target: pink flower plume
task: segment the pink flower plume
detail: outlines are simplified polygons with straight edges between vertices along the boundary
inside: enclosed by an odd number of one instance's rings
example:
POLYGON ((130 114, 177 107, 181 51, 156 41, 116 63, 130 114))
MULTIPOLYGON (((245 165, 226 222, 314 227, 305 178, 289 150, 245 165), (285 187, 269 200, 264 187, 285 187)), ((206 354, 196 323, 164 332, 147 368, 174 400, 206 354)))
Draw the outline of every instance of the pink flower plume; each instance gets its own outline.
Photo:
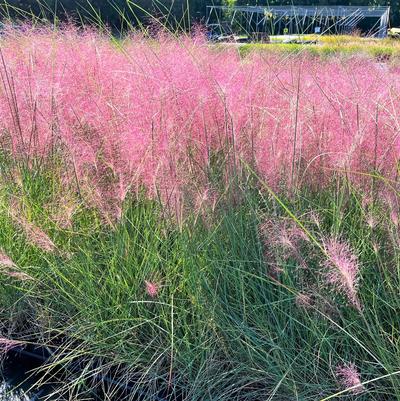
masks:
POLYGON ((14 340, 3 337, 0 337, 0 353, 6 353, 10 350, 14 348, 23 344, 21 341, 14 340))
POLYGON ((328 283, 332 285, 336 290, 346 295, 351 303, 359 310, 361 310, 361 305, 357 293, 359 281, 359 272, 360 268, 357 256, 352 251, 347 243, 341 242, 334 238, 332 238, 324 242, 326 257, 324 264, 326 270, 325 275, 328 283))
POLYGON ((354 394, 358 394, 362 393, 365 389, 361 381, 360 375, 356 366, 353 362, 348 364, 344 364, 340 365, 336 368, 336 375, 339 382, 343 389, 351 389, 350 391, 354 394))
POLYGON ((155 298, 158 295, 159 291, 159 285, 153 282, 147 281, 145 281, 146 291, 146 292, 151 298, 155 298))
POLYGON ((33 278, 29 275, 19 270, 18 266, 12 261, 10 257, 0 250, 0 273, 5 275, 6 276, 14 278, 22 281, 33 280, 33 278))

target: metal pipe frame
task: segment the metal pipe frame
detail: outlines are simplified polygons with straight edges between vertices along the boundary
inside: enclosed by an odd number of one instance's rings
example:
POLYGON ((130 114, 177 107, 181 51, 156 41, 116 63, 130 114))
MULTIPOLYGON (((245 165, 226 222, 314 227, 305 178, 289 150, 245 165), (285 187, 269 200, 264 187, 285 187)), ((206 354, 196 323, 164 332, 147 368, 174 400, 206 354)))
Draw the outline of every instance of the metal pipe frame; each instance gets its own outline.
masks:
POLYGON ((215 5, 209 5, 206 11, 207 18, 205 23, 208 25, 213 14, 217 17, 218 23, 221 23, 221 16, 225 13, 232 15, 230 22, 233 26, 236 16, 240 16, 240 20, 244 19, 244 25, 248 34, 252 30, 253 20, 256 20, 256 30, 261 24, 264 31, 271 30, 270 34, 275 34, 276 27, 280 27, 282 23, 292 31, 294 25, 297 30, 301 29, 301 33, 305 33, 304 26, 307 29, 319 21, 319 26, 325 21, 323 25, 328 26, 330 19, 336 21, 328 27, 340 33, 356 27, 360 21, 366 18, 378 18, 377 22, 374 26, 368 33, 376 37, 383 38, 387 36, 387 31, 389 23, 390 7, 372 6, 304 6, 234 6, 234 7, 215 5), (307 25, 307 18, 312 21, 307 25), (273 16, 267 21, 267 16, 273 16), (259 15, 263 16, 260 20, 259 15))

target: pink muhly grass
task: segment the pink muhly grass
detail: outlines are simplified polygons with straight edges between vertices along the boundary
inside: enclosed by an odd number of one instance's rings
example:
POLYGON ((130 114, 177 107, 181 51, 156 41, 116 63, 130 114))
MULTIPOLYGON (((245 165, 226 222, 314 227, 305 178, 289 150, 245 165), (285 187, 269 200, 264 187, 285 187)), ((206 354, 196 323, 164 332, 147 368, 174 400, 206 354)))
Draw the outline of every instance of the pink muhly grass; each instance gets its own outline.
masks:
POLYGON ((0 353, 6 353, 10 350, 23 344, 21 341, 14 340, 3 337, 0 337, 0 353))
POLYGON ((46 252, 53 252, 56 250, 56 246, 46 233, 41 229, 40 228, 30 224, 26 226, 25 227, 25 228, 28 240, 30 242, 39 248, 46 252))
POLYGON ((310 218, 311 222, 312 222, 319 228, 321 228, 321 222, 320 217, 317 213, 313 211, 313 212, 310 213, 310 218))
POLYGON ((300 257, 300 248, 302 244, 310 241, 307 235, 293 220, 277 220, 275 221, 271 220, 271 224, 268 233, 264 234, 269 238, 270 245, 277 247, 282 247, 291 252, 291 254, 300 257))
MULTIPOLYGON (((351 171, 364 172, 376 171, 388 178, 396 178, 396 163, 400 155, 400 138, 397 133, 398 117, 393 111, 400 107, 400 99, 392 94, 400 91, 400 71, 394 68, 380 69, 374 60, 360 58, 324 60, 303 56, 285 59, 285 66, 278 56, 254 54, 243 60, 233 48, 216 52, 198 37, 191 39, 160 35, 158 46, 137 34, 124 43, 122 52, 105 37, 91 30, 81 31, 69 26, 59 30, 28 28, 21 32, 10 28, 2 40, 3 62, 0 66, 1 75, 12 77, 12 88, 4 80, 0 93, 0 132, 7 132, 10 137, 9 149, 15 159, 49 156, 56 148, 73 166, 69 179, 83 193, 92 193, 95 207, 115 219, 119 219, 121 203, 127 193, 145 193, 149 198, 160 198, 167 207, 180 213, 185 203, 194 204, 186 196, 188 187, 196 187, 201 194, 210 187, 210 173, 217 163, 221 181, 241 172, 240 160, 253 167, 261 178, 273 189, 285 190, 292 181, 293 164, 302 184, 322 190, 330 184, 340 165, 353 183, 360 186, 368 186, 363 174, 351 174, 351 171), (293 84, 297 78, 299 58, 302 66, 300 88, 293 84), (294 143, 294 122, 300 138, 294 143), (380 110, 379 119, 375 118, 378 105, 380 110), (287 149, 296 149, 295 155, 287 149), (374 143, 378 131, 379 141, 374 143)), ((232 201, 240 194, 236 190, 232 201)))
POLYGON ((157 283, 145 280, 146 293, 152 298, 154 298, 158 295, 159 291, 159 286, 157 283))
POLYGON ((364 196, 361 201, 361 205, 363 209, 367 209, 373 202, 373 198, 372 200, 371 196, 364 196))
POLYGON ((326 270, 325 275, 327 282, 333 286, 338 291, 346 295, 351 303, 359 310, 361 310, 361 305, 357 293, 359 281, 359 272, 360 268, 357 256, 352 252, 349 245, 334 238, 324 241, 324 246, 326 254, 326 259, 323 264, 326 270))
POLYGON ((278 277, 283 271, 281 264, 281 259, 293 258, 301 269, 307 269, 307 264, 302 254, 302 244, 309 242, 309 239, 305 232, 298 227, 293 221, 289 220, 272 219, 268 219, 259 225, 259 231, 264 247, 264 258, 269 268, 269 272, 274 277, 278 277))
POLYGON ((17 267, 16 266, 16 265, 7 254, 5 254, 0 248, 0 267, 13 268, 17 267))
POLYGON ((284 247, 289 249, 294 250, 296 249, 295 243, 294 243, 289 231, 285 228, 283 228, 278 237, 276 243, 284 247))
POLYGON ((56 250, 56 246, 47 234, 40 228, 24 220, 19 220, 22 227, 25 233, 28 242, 46 252, 52 253, 56 250))
POLYGON ((354 394, 358 394, 362 393, 365 389, 362 384, 359 371, 354 363, 345 364, 339 365, 336 369, 336 375, 339 382, 343 389, 347 389, 354 394))
POLYGON ((36 226, 27 220, 23 215, 23 211, 21 206, 18 201, 14 200, 11 204, 10 211, 13 219, 23 230, 28 242, 46 252, 50 253, 56 251, 56 246, 50 238, 40 227, 36 226))
POLYGON ((390 218, 393 224, 397 227, 399 224, 399 219, 397 211, 393 210, 391 210, 390 214, 390 218))
POLYGON ((295 252, 298 252, 298 247, 301 241, 310 241, 306 233, 298 227, 296 223, 290 220, 281 220, 269 219, 260 225, 260 233, 262 237, 266 239, 270 246, 283 247, 291 250, 295 252))
POLYGON ((4 274, 6 276, 11 277, 17 279, 21 281, 33 280, 33 278, 29 275, 19 270, 17 266, 4 252, 0 250, 0 273, 4 274))
POLYGON ((308 295, 303 293, 300 293, 296 295, 295 301, 297 306, 299 307, 306 308, 311 308, 314 303, 312 297, 308 295))
POLYGON ((6 276, 14 278, 21 281, 29 281, 33 280, 33 277, 23 272, 19 271, 5 271, 3 272, 6 276))
POLYGON ((209 229, 211 225, 213 213, 214 213, 218 202, 218 198, 216 193, 208 188, 199 193, 196 193, 194 197, 193 208, 190 208, 189 213, 195 212, 194 224, 196 224, 199 218, 201 218, 201 220, 209 229))
POLYGON ((368 214, 367 218, 366 219, 367 225, 371 228, 369 229, 374 229, 377 225, 378 223, 376 219, 372 214, 368 214))
POLYGON ((65 229, 72 229, 73 216, 77 210, 77 206, 74 201, 63 200, 59 200, 59 201, 53 205, 49 205, 49 209, 55 208, 57 210, 52 213, 52 219, 60 228, 65 229))

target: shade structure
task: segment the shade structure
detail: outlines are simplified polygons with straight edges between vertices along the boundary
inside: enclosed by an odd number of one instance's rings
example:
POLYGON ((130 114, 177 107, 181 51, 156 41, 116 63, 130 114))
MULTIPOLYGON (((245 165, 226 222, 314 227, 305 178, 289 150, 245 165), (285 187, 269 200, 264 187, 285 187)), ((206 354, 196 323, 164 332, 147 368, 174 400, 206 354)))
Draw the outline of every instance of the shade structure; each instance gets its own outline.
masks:
POLYGON ((389 20, 390 7, 386 6, 282 6, 231 6, 209 5, 207 9, 206 25, 220 26, 221 30, 228 26, 233 29, 251 34, 255 32, 266 32, 271 35, 285 33, 294 34, 317 33, 325 33, 344 34, 351 33, 363 23, 370 22, 366 33, 371 36, 382 38, 387 36, 389 20))

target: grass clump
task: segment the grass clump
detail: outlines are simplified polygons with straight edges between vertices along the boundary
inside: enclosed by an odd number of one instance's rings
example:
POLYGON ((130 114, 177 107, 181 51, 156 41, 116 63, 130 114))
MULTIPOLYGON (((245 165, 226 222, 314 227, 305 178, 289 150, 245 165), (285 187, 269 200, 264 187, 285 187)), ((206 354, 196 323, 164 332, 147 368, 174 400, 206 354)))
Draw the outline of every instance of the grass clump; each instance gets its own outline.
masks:
POLYGON ((69 379, 59 387, 60 397, 83 399, 83 387, 95 389, 99 374, 112 375, 116 381, 135 384, 130 398, 208 400, 325 400, 344 397, 360 400, 400 399, 400 378, 396 361, 399 354, 397 321, 399 274, 398 144, 397 113, 398 69, 392 65, 384 69, 369 57, 347 58, 337 55, 321 61, 300 52, 284 58, 257 52, 243 59, 231 48, 214 51, 200 36, 176 38, 163 34, 150 40, 138 34, 119 44, 92 30, 79 31, 69 26, 57 31, 27 27, 25 31, 10 29, 2 39, 0 111, 1 118, 0 219, 0 281, 2 336, 0 343, 4 351, 17 344, 40 344, 56 351, 43 370, 49 375, 56 366, 69 372, 69 379))

